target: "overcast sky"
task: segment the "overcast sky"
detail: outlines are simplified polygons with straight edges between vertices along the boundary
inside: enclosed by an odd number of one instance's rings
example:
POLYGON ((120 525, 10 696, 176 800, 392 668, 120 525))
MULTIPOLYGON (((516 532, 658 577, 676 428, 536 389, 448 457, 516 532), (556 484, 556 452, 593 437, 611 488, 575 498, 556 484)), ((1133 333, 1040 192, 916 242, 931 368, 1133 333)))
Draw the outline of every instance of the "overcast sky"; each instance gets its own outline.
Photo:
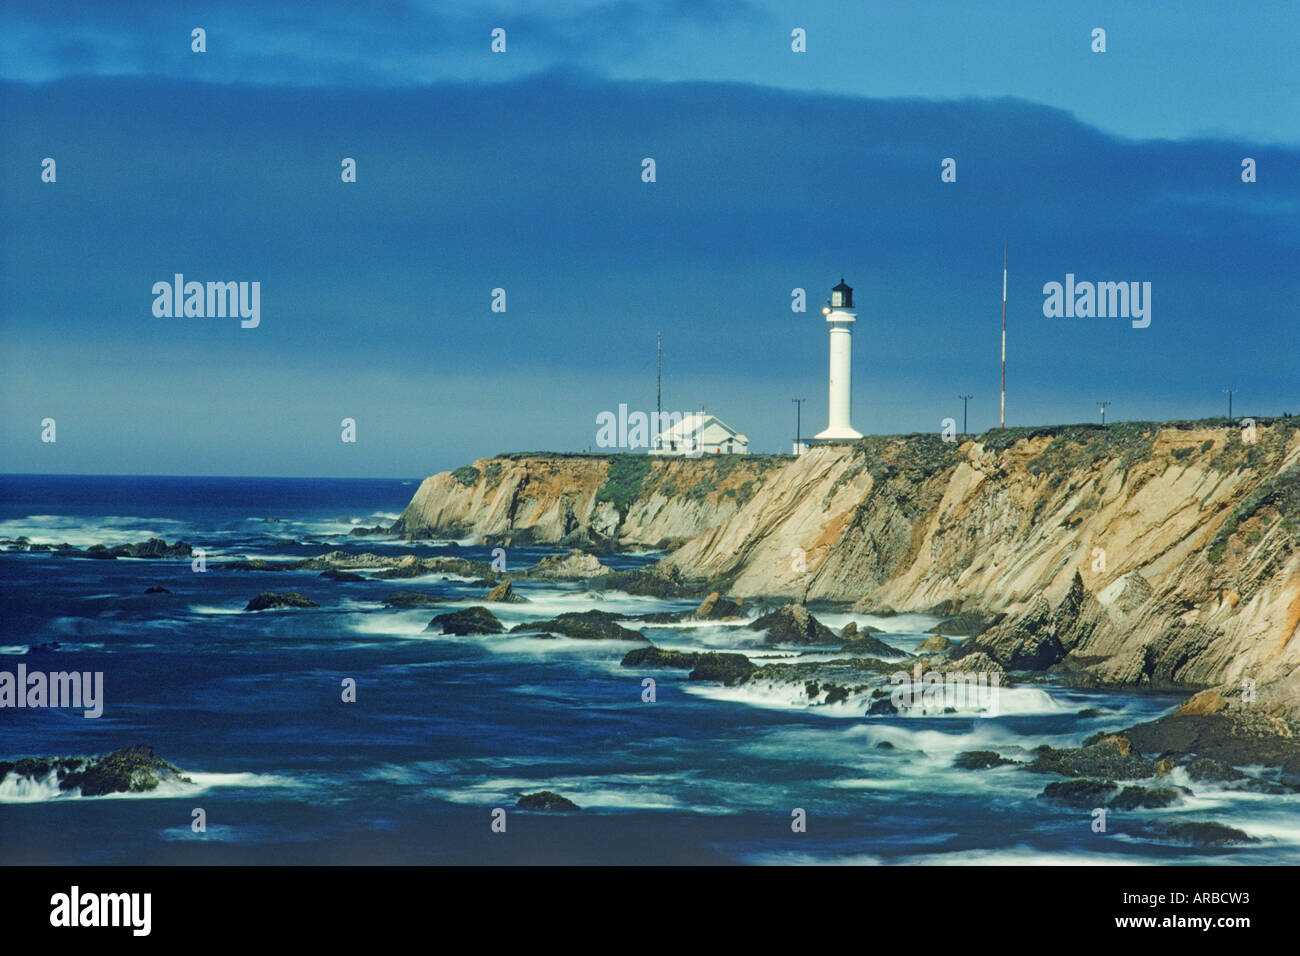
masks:
POLYGON ((1107 420, 1221 415, 1231 384, 1239 414, 1300 413, 1297 315, 1300 239, 1300 5, 1074 4, 1048 14, 1041 3, 911 4, 908 11, 836 13, 827 4, 548 4, 545 16, 512 4, 245 5, 126 3, 6 4, 0 17, 0 335, 0 471, 416 477, 501 451, 592 448, 599 411, 655 407, 655 332, 664 332, 664 407, 685 412, 704 403, 763 451, 788 450, 799 397, 808 434, 825 426, 827 333, 818 309, 842 273, 856 290, 853 422, 863 432, 938 431, 971 392, 971 430, 996 426, 1002 242, 1009 243, 1008 424, 1096 420, 1096 400, 1112 400, 1107 420), (154 316, 152 286, 178 273, 193 281, 259 281, 262 321, 154 316), (1151 282, 1151 322, 1043 316, 1043 285, 1076 280, 1151 282), (791 289, 807 289, 808 312, 791 312, 791 289), (207 53, 190 52, 194 26, 207 30, 207 53), (340 181, 342 158, 356 158, 357 183, 340 181), (492 28, 506 29, 507 52, 490 53, 492 28), (357 420, 357 443, 340 441, 342 418, 357 420), (42 419, 57 420, 57 443, 40 442, 42 419), (793 28, 806 29, 808 53, 790 51, 793 28), (1106 29, 1106 53, 1090 51, 1092 28, 1106 29), (56 159, 57 182, 41 182, 42 158, 56 159), (956 183, 940 182, 941 162, 956 159, 956 183), (1258 182, 1242 183, 1243 158, 1255 159, 1258 182), (492 289, 506 289, 506 312, 491 311, 492 289), (642 182, 643 158, 655 159, 657 182, 642 182))

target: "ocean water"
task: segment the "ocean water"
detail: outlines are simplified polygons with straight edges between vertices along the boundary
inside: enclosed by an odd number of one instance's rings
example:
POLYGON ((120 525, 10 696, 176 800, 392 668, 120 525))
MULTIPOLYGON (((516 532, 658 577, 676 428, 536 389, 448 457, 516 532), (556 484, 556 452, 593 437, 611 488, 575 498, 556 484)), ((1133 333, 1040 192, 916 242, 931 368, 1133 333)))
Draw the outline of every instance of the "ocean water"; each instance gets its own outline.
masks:
MULTIPOLYGON (((104 716, 54 709, 0 709, 0 758, 100 753, 143 742, 194 779, 146 794, 87 798, 43 785, 0 784, 0 862, 61 864, 324 863, 1241 863, 1300 862, 1300 796, 1266 796, 1194 785, 1196 795, 1176 808, 1113 813, 1107 834, 1093 833, 1091 814, 1038 798, 1049 778, 1012 767, 966 772, 952 766, 961 751, 989 748, 1022 755, 1040 744, 1075 745, 1092 733, 1150 719, 1178 703, 1169 697, 1032 685, 1004 690, 998 716, 866 717, 861 699, 816 708, 785 685, 732 688, 687 682, 682 670, 632 670, 618 665, 631 644, 507 636, 447 638, 422 631, 439 608, 389 610, 379 600, 394 591, 423 590, 470 606, 483 587, 437 575, 412 580, 335 582, 310 571, 248 572, 216 567, 223 558, 297 559, 335 550, 491 559, 486 547, 346 536, 350 528, 392 521, 419 481, 8 476, 0 478, 0 537, 89 545, 180 538, 208 551, 209 571, 195 574, 188 560, 96 560, 0 551, 0 667, 104 672, 104 716), (1217 851, 1172 845, 1136 835, 1133 823, 1194 819, 1236 825, 1261 841, 1217 851), (303 591, 320 609, 243 613, 251 596, 267 591, 303 591), (520 792, 561 792, 583 809, 557 816, 513 810, 520 792), (656 679, 657 701, 642 702, 642 680, 656 679), (356 703, 341 700, 343 679, 357 681, 356 703), (506 809, 506 832, 492 832, 493 809, 506 809), (190 829, 195 808, 206 811, 206 833, 190 829), (807 814, 806 832, 791 831, 796 808, 807 814), (30 654, 30 647, 54 641, 54 653, 30 654)), ((637 614, 690 608, 693 603, 589 592, 578 584, 516 583, 530 603, 492 608, 508 624, 591 607, 637 614)), ((683 649, 754 649, 755 633, 733 625, 639 626, 656 644, 683 649)), ((885 641, 913 650, 933 621, 918 615, 889 618, 827 613, 821 619, 837 629, 850 620, 886 628, 885 641)), ((553 551, 520 548, 507 552, 512 570, 553 551)), ((605 559, 618 568, 654 561, 648 553, 605 559)))

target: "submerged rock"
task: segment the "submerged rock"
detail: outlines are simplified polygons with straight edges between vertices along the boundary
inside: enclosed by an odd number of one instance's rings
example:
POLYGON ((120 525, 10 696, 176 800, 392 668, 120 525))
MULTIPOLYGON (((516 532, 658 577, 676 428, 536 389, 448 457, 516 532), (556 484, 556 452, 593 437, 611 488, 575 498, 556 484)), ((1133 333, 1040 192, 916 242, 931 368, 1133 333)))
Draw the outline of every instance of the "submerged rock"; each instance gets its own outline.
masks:
POLYGON ((363 582, 367 580, 364 576, 353 572, 343 571, 336 569, 329 569, 320 573, 319 577, 323 579, 332 580, 343 582, 363 582))
POLYGON ((789 644, 834 644, 839 642, 834 632, 820 622, 803 605, 791 603, 776 611, 758 618, 747 626, 751 629, 767 632, 765 639, 766 643, 789 644))
POLYGON ((391 608, 413 608, 444 603, 450 599, 418 592, 398 592, 387 596, 382 599, 382 603, 391 608))
POLYGON ((516 808, 520 810, 547 812, 571 812, 581 809, 574 802, 565 797, 550 791, 543 791, 535 793, 520 795, 516 808))
POLYGON ((262 592, 251 600, 245 607, 244 611, 259 611, 271 609, 290 608, 313 608, 321 606, 298 592, 277 593, 273 592, 262 592))
POLYGON ((502 633, 505 629, 501 622, 486 608, 479 605, 436 616, 427 624, 426 631, 440 631, 446 635, 462 636, 474 634, 493 634, 502 633))

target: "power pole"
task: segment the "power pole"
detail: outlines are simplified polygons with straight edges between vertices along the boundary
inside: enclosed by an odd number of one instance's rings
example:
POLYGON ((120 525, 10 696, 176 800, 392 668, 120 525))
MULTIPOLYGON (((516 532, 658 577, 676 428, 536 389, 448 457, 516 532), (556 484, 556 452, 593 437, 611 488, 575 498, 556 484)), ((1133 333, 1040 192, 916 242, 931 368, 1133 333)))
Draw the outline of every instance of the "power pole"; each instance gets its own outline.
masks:
POLYGON ((960 395, 958 396, 963 402, 963 427, 962 434, 967 435, 967 402, 974 396, 970 395, 960 395))
POLYGON ((797 411, 796 440, 796 454, 799 454, 802 445, 801 438, 801 406, 807 399, 792 399, 792 402, 796 404, 797 411))
POLYGON ((1099 401, 1098 404, 1101 411, 1101 424, 1104 425, 1105 423, 1106 407, 1113 402, 1110 401, 1099 401))
POLYGON ((1238 389, 1223 388, 1222 391, 1228 395, 1228 417, 1230 421, 1232 418, 1232 402, 1233 396, 1238 389))

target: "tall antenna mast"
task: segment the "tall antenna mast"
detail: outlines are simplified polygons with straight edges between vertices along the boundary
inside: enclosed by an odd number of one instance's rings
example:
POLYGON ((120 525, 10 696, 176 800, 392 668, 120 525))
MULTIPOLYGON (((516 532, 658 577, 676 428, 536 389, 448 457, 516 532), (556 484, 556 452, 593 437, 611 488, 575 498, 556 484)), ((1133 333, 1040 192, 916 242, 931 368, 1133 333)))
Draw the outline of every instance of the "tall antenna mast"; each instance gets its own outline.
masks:
POLYGON ((1006 243, 1004 239, 1004 262, 1002 300, 1002 329, 1001 352, 1001 392, 1000 415, 1000 427, 1005 428, 1005 374, 1006 352, 1006 302, 1007 280, 1007 254, 1006 243))
POLYGON ((657 334, 657 371, 656 404, 657 416, 655 424, 656 436, 656 448, 661 448, 661 435, 663 419, 662 413, 661 392, 662 340, 662 333, 660 330, 657 334))

